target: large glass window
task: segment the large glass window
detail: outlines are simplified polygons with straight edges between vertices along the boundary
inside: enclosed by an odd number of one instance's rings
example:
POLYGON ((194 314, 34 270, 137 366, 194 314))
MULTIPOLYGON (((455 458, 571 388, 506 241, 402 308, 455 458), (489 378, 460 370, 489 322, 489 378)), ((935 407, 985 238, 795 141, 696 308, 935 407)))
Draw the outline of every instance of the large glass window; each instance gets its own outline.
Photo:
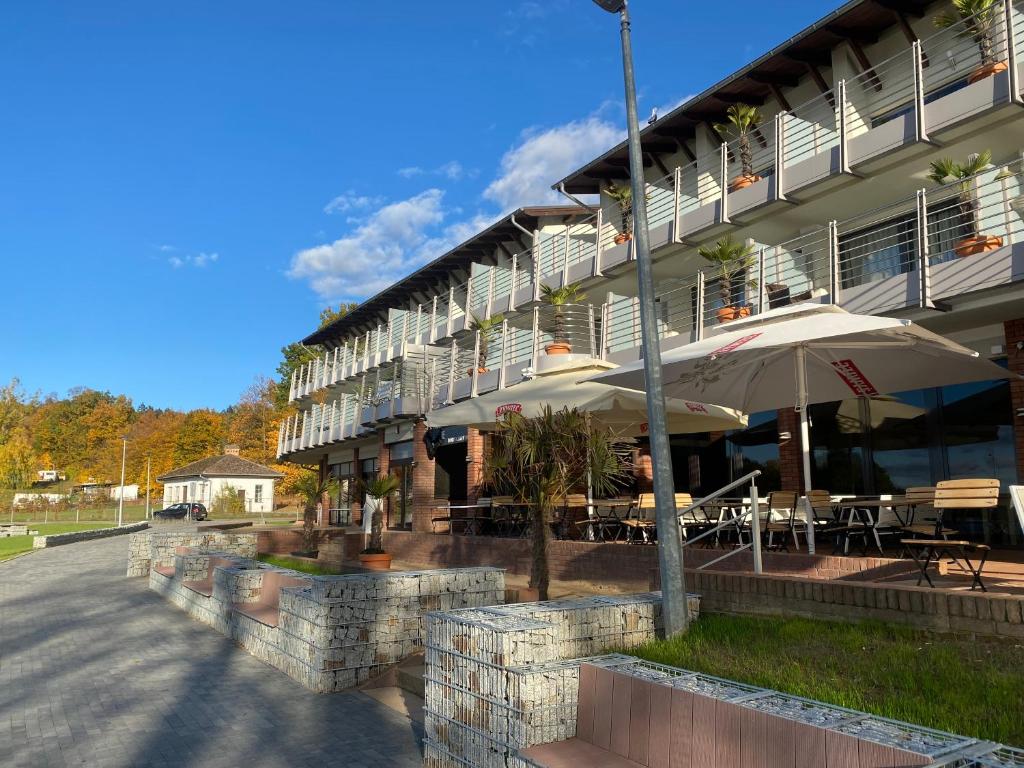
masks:
POLYGON ((399 488, 389 504, 386 523, 388 528, 397 529, 404 529, 411 528, 412 520, 413 490, 413 440, 394 443, 389 447, 390 453, 389 459, 391 472, 399 481, 399 488))
POLYGON ((779 462, 779 440, 776 410, 749 415, 747 429, 729 432, 727 439, 727 452, 733 480, 755 470, 759 470, 763 473, 758 479, 758 488, 765 491, 780 490, 781 480, 779 462))
POLYGON ((931 390, 919 390, 870 399, 863 401, 868 417, 864 427, 869 428, 869 436, 872 453, 873 491, 877 493, 903 493, 907 488, 934 485, 933 478, 942 473, 938 463, 940 457, 934 422, 935 392, 931 390))

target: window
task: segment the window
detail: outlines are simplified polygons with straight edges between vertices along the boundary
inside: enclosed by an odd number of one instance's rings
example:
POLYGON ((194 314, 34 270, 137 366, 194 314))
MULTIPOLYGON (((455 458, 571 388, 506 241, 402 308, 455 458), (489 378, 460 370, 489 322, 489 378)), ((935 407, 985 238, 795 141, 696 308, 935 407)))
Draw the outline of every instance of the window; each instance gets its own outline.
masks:
POLYGON ((257 503, 261 503, 263 500, 263 484, 258 483, 254 487, 254 501, 257 503))

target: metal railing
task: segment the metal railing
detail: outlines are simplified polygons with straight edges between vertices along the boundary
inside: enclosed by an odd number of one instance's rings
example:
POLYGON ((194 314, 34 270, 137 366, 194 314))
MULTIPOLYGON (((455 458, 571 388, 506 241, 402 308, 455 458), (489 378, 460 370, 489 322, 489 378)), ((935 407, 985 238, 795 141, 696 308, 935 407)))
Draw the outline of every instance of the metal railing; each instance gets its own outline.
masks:
POLYGON ((713 527, 692 538, 682 539, 682 526, 679 531, 683 547, 690 546, 701 540, 726 528, 733 528, 740 531, 745 518, 751 516, 751 543, 743 544, 741 538, 737 547, 710 561, 699 566, 698 570, 705 569, 747 549, 751 549, 753 554, 754 572, 758 574, 763 572, 761 545, 760 520, 758 491, 754 480, 761 475, 761 470, 754 470, 690 505, 681 511, 677 511, 677 518, 681 523, 687 516, 730 491, 741 486, 750 481, 750 505, 740 514, 730 519, 722 521, 713 527))

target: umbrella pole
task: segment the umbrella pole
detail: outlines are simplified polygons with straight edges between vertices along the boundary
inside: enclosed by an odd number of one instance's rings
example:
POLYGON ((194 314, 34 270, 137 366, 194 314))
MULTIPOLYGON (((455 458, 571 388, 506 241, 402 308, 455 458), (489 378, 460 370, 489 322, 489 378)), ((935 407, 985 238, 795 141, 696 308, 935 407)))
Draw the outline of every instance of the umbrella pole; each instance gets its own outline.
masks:
POLYGON ((807 380, 806 375, 806 347, 798 346, 795 351, 796 367, 797 399, 797 407, 800 417, 800 437, 805 495, 803 501, 805 506, 806 524, 806 540, 809 554, 815 554, 814 521, 808 494, 812 488, 811 465, 811 451, 809 429, 807 380))

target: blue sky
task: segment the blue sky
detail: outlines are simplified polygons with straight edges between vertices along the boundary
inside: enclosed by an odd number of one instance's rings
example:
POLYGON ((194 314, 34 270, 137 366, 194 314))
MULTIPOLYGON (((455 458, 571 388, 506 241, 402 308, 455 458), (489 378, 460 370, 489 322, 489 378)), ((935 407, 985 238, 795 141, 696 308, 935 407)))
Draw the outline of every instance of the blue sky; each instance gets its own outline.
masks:
MULTIPOLYGON (((328 303, 363 298, 451 246, 512 207, 549 201, 549 184, 613 144, 624 130, 617 22, 586 0, 417 2, 406 0, 360 4, 330 0, 147 3, 107 0, 80 3, 36 1, 0 7, 0 244, 6 288, 1 305, 0 380, 18 377, 29 391, 62 393, 75 385, 110 390, 157 407, 225 407, 259 375, 272 375, 281 346, 312 331, 319 309, 328 303)), ((807 2, 703 4, 664 0, 633 0, 634 39, 642 115, 698 92, 823 15, 834 6, 807 2)))

